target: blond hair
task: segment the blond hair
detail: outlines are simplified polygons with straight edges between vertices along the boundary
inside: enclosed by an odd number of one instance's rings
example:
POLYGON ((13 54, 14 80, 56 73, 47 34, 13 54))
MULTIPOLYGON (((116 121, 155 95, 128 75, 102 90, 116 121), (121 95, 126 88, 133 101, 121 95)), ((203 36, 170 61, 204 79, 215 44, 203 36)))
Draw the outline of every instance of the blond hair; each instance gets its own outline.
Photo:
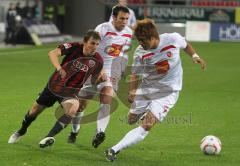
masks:
POLYGON ((134 28, 134 34, 138 41, 139 40, 151 40, 151 38, 154 38, 159 39, 159 34, 156 26, 153 20, 146 18, 147 19, 139 20, 138 20, 134 28))

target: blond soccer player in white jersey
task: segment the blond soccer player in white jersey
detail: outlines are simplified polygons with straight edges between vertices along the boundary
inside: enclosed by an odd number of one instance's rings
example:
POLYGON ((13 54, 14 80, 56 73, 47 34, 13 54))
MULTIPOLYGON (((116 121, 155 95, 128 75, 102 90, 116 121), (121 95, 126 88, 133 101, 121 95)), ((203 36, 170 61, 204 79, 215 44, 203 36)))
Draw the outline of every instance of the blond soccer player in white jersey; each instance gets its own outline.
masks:
MULTIPOLYGON (((97 130, 92 142, 92 147, 96 148, 104 141, 105 137, 105 131, 109 122, 110 118, 110 112, 113 94, 118 90, 118 82, 120 81, 121 77, 124 72, 127 65, 128 58, 127 55, 127 51, 130 49, 132 37, 132 30, 127 25, 128 20, 129 16, 129 11, 127 7, 121 6, 115 6, 113 9, 113 22, 106 22, 99 25, 94 30, 100 33, 101 39, 97 52, 101 55, 104 61, 104 65, 103 69, 105 72, 103 73, 104 77, 107 77, 107 81, 100 83, 97 88, 100 92, 100 107, 98 111, 97 122, 97 130)), ((83 114, 83 109, 87 106, 87 101, 82 100, 80 103, 81 112, 77 114, 73 121, 73 127, 71 132, 68 138, 68 143, 75 143, 77 134, 79 132, 80 126, 80 121, 83 114)), ((92 92, 90 85, 86 85, 84 89, 84 86, 79 94, 79 98, 90 97, 92 92)))
POLYGON ((163 121, 167 114, 177 101, 182 85, 182 78, 183 72, 180 57, 180 49, 183 49, 190 57, 194 63, 200 64, 201 68, 205 70, 206 64, 198 55, 191 45, 178 33, 169 33, 159 35, 156 27, 152 20, 148 19, 143 19, 145 20, 138 21, 134 32, 134 34, 140 45, 136 50, 132 70, 129 95, 128 99, 132 106, 128 115, 128 120, 129 124, 133 124, 138 121, 139 117, 141 117, 142 121, 140 126, 130 131, 115 145, 105 151, 106 159, 113 162, 116 158, 116 154, 122 150, 143 140, 156 123, 163 121), (139 86, 137 81, 140 74, 142 78, 141 83, 139 86))

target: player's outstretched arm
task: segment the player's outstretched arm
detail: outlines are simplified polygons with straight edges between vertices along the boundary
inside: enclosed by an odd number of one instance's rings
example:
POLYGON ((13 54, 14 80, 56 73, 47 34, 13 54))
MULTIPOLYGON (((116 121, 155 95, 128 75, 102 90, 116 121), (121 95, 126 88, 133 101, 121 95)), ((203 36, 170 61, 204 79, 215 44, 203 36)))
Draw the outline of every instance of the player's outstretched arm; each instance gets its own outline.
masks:
POLYGON ((51 62, 56 69, 60 74, 63 79, 66 75, 66 72, 62 69, 60 64, 59 62, 59 58, 61 55, 61 50, 58 48, 57 48, 53 50, 48 53, 48 55, 50 59, 51 62))
POLYGON ((196 52, 190 43, 187 43, 187 46, 184 50, 192 59, 194 63, 200 64, 202 69, 204 70, 206 67, 206 62, 201 58, 200 57, 196 52))

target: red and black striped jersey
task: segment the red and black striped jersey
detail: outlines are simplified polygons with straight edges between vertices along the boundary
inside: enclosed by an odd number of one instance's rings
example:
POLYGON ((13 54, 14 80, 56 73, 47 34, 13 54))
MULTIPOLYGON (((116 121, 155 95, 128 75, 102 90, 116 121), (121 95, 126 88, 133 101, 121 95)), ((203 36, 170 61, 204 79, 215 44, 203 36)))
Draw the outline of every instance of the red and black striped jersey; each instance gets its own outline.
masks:
POLYGON ((60 72, 55 71, 51 77, 48 84, 49 90, 56 95, 63 97, 71 97, 77 95, 77 94, 82 87, 83 85, 90 76, 95 77, 99 74, 103 66, 103 60, 101 56, 97 53, 91 56, 87 56, 83 54, 83 44, 77 43, 79 42, 76 42, 72 43, 65 43, 57 47, 61 49, 61 54, 65 56, 62 61, 61 65, 62 69, 66 71, 66 77, 62 79, 59 73, 60 72))

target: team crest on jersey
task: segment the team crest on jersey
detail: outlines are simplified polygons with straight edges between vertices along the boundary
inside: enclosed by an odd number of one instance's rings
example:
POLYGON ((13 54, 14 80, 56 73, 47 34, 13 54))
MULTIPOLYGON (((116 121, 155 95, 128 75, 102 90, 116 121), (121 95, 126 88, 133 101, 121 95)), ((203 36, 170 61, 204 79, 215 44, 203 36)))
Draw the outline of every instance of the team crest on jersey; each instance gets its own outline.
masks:
POLYGON ((170 58, 173 56, 172 51, 171 53, 170 51, 165 54, 170 58))
POLYGON ((63 45, 65 49, 68 49, 72 47, 73 46, 69 43, 64 43, 63 45))
POLYGON ((83 64, 78 60, 75 60, 73 63, 73 70, 77 72, 80 71, 86 72, 90 69, 89 68, 87 65, 83 64))
POLYGON ((91 68, 95 66, 96 62, 92 60, 89 60, 89 67, 91 68))

